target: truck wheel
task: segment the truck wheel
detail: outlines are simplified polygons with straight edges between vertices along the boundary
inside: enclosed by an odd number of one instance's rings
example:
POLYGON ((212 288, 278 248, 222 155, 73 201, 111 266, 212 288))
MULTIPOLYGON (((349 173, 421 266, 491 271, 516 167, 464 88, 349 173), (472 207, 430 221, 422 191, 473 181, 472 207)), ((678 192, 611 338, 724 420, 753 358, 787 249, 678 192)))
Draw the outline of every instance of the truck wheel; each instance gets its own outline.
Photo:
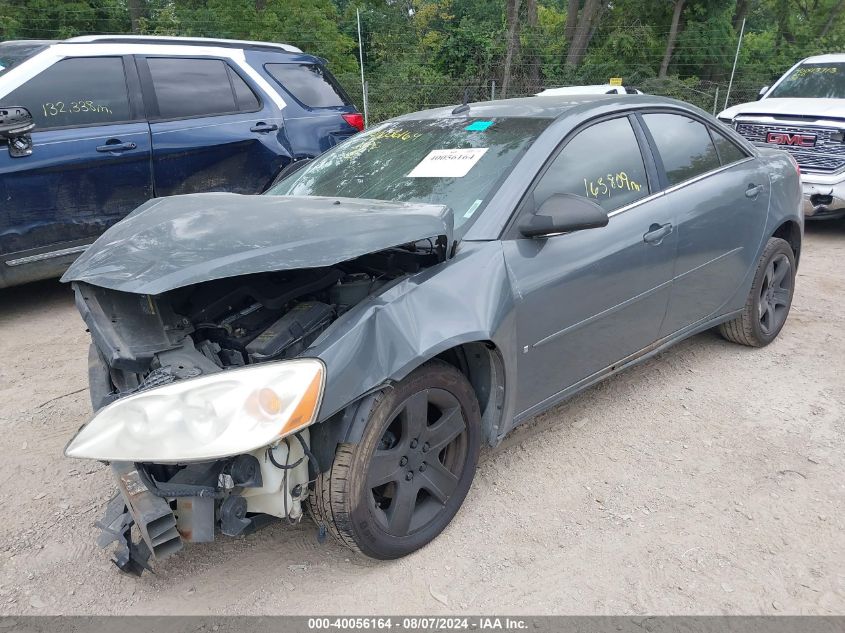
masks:
POLYGON ((404 379, 378 395, 359 444, 339 444, 330 470, 319 475, 309 499, 312 516, 343 544, 356 551, 377 559, 394 559, 408 554, 424 546, 442 532, 457 512, 468 492, 475 472, 480 446, 481 427, 479 405, 469 382, 454 366, 435 359, 418 368, 404 379))
POLYGON ((763 347, 775 339, 786 321, 790 308, 794 291, 795 269, 795 261, 792 249, 784 239, 770 238, 759 260, 752 287, 741 315, 719 326, 720 333, 726 339, 735 343, 756 347, 763 347))

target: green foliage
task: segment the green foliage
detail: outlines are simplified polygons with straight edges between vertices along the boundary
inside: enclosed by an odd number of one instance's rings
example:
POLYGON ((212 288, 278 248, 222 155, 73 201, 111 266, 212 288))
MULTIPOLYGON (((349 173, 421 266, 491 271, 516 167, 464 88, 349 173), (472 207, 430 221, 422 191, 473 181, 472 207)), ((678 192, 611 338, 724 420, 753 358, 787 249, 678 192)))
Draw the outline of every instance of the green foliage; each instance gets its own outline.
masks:
MULTIPOLYGON (((471 99, 489 99, 493 82, 502 85, 507 36, 506 5, 509 0, 25 0, 0 0, 0 39, 29 38, 58 39, 84 33, 118 33, 131 31, 130 5, 141 9, 137 29, 140 33, 239 38, 291 43, 327 59, 332 69, 358 102, 361 96, 357 38, 356 9, 361 11, 364 67, 369 86, 371 121, 417 108, 460 102, 466 91, 471 99)), ((738 5, 747 5, 747 24, 731 99, 749 99, 798 60, 814 53, 845 50, 845 13, 839 0, 685 0, 666 78, 656 78, 666 50, 676 0, 605 0, 590 29, 592 36, 584 58, 576 68, 565 64, 568 46, 565 36, 566 0, 537 0, 536 24, 529 24, 526 0, 521 0, 518 43, 510 71, 511 95, 529 94, 544 86, 607 82, 610 77, 622 77, 626 84, 688 100, 712 110, 717 91, 726 91, 739 34, 733 20, 738 5)))
POLYGON ((126 3, 119 0, 28 0, 24 3, 14 0, 0 0, 0 39, 61 39, 94 32, 124 32, 129 30, 129 17, 126 3))

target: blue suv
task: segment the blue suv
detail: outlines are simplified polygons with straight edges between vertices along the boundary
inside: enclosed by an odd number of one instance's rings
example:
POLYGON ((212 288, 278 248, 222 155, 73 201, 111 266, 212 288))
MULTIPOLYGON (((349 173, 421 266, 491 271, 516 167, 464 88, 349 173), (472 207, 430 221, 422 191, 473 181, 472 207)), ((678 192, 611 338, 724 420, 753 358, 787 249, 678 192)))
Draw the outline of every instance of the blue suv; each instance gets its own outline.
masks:
POLYGON ((363 118, 321 60, 289 45, 213 39, 128 36, 84 36, 62 41, 13 41, 0 43, 0 288, 57 276, 102 232, 151 197, 213 191, 256 194, 265 190, 281 170, 296 161, 312 158, 363 128, 363 118))

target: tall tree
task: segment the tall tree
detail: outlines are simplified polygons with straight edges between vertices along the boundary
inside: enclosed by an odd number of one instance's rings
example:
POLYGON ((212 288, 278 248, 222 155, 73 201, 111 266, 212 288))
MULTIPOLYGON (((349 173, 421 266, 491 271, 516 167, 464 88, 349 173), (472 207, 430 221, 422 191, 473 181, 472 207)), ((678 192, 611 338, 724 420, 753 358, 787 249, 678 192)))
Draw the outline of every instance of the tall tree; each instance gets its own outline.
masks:
POLYGON ((141 29, 141 19, 145 17, 146 13, 146 8, 144 0, 128 0, 127 4, 130 20, 130 26, 132 33, 140 33, 141 29))
POLYGON ((830 33, 831 29, 838 19, 845 7, 845 0, 840 0, 835 6, 830 9, 828 18, 820 33, 820 37, 824 38, 830 33))
POLYGON ((538 17, 537 0, 526 0, 526 21, 528 29, 528 53, 526 60, 528 67, 527 79, 528 81, 528 90, 532 92, 538 91, 540 87, 540 70, 541 60, 539 52, 540 45, 538 41, 538 17))
POLYGON ((568 0, 566 14, 566 18, 564 30, 564 36, 567 43, 571 43, 577 27, 578 16, 580 4, 580 0, 568 0))
POLYGON ((603 0, 586 0, 579 17, 573 38, 570 44, 566 59, 566 64, 571 67, 577 66, 582 62, 585 55, 596 26, 598 25, 598 18, 603 4, 603 0))
POLYGON ((751 2, 751 0, 737 0, 732 22, 733 28, 738 31, 740 28, 743 20, 747 17, 751 2))
POLYGON ((505 57, 502 82, 502 97, 507 97, 511 82, 512 64, 519 51, 519 31, 520 27, 519 12, 521 0, 507 0, 506 14, 507 18, 506 53, 505 57))
POLYGON ((657 77, 664 78, 667 76, 668 68, 671 61, 677 39, 681 17, 685 4, 685 0, 674 0, 673 14, 666 46, 664 54, 657 77))

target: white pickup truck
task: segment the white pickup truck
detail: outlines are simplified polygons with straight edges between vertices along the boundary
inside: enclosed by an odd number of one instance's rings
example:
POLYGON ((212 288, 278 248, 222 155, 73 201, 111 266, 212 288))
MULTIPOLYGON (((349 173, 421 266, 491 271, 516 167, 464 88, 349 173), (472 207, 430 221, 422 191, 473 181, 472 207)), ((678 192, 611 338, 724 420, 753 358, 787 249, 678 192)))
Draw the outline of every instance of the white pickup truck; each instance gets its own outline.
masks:
POLYGON ((807 58, 796 64, 773 85, 762 89, 757 101, 733 106, 720 113, 718 117, 723 123, 730 125, 755 145, 766 147, 776 146, 789 151, 798 163, 802 175, 805 216, 809 218, 845 218, 845 54, 830 54, 807 58))

